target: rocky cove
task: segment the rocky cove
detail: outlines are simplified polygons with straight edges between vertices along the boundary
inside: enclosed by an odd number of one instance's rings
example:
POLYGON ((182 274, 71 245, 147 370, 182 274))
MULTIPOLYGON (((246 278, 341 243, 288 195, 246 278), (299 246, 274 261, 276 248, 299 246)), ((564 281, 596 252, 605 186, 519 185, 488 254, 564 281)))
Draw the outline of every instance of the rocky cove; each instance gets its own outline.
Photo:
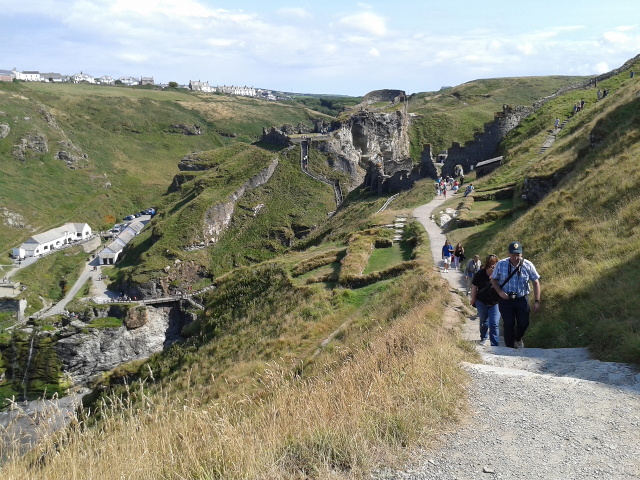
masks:
POLYGON ((65 317, 57 324, 40 326, 31 321, 21 328, 6 334, 0 346, 0 360, 5 368, 0 381, 0 391, 3 399, 8 398, 22 401, 56 394, 63 396, 81 387, 87 387, 104 373, 122 364, 136 360, 141 360, 168 347, 183 338, 184 327, 192 322, 196 315, 187 310, 191 305, 177 301, 169 303, 149 306, 135 304, 88 306, 82 312, 65 317))

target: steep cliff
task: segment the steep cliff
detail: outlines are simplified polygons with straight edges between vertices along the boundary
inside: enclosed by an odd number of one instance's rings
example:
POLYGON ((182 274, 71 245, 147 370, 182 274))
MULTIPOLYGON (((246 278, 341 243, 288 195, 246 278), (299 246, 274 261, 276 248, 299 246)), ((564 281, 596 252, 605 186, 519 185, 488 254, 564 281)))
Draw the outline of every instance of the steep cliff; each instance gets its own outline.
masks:
POLYGON ((331 127, 333 137, 325 142, 319 142, 315 146, 330 157, 335 168, 349 173, 352 180, 349 190, 361 185, 377 192, 392 190, 398 188, 393 179, 412 170, 412 161, 409 154, 409 119, 404 92, 397 90, 383 90, 369 93, 363 101, 346 119, 334 121, 331 127))
POLYGON ((159 352, 179 339, 181 328, 192 320, 190 316, 182 311, 176 303, 176 306, 155 308, 150 306, 128 310, 121 328, 89 328, 83 321, 75 320, 58 333, 59 338, 54 347, 64 371, 76 385, 86 384, 100 374, 114 368, 123 363, 147 358, 154 353, 159 352))

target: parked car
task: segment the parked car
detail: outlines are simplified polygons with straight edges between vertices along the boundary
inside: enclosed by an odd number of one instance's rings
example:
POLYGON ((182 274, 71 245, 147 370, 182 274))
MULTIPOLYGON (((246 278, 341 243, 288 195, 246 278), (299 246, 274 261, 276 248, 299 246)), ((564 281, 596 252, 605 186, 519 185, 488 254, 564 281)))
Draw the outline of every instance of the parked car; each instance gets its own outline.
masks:
POLYGON ((128 216, 124 217, 124 220, 133 220, 135 218, 134 215, 126 215, 128 216))

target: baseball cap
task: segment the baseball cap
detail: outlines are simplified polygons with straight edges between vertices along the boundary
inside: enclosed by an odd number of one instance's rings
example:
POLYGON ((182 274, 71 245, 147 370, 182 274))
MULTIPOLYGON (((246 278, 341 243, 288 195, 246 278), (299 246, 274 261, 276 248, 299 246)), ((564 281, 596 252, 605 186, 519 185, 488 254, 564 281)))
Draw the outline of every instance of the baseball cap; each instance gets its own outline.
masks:
POLYGON ((511 242, 509 245, 508 250, 510 254, 522 254, 522 247, 521 243, 517 242, 511 242))

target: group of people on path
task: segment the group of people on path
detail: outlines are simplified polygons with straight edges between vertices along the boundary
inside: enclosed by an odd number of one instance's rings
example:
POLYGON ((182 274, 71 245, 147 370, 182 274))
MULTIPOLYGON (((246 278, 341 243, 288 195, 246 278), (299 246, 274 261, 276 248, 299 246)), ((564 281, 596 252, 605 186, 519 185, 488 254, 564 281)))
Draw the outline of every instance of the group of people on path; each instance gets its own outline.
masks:
POLYGON ((457 180, 454 176, 446 176, 445 178, 439 177, 436 179, 435 186, 435 190, 436 196, 444 195, 445 200, 447 195, 447 190, 457 193, 459 189, 464 183, 464 174, 460 173, 457 180))
POLYGON ((454 269, 459 270, 461 265, 465 258, 464 249, 461 243, 458 243, 455 248, 451 244, 449 240, 446 240, 444 245, 442 249, 442 257, 444 264, 444 273, 448 273, 448 272, 452 264, 454 269))
MULTIPOLYGON (((532 262, 523 258, 523 250, 520 242, 511 242, 508 247, 508 256, 500 260, 493 254, 486 257, 484 263, 480 263, 480 255, 474 255, 467 264, 463 272, 467 283, 467 293, 470 297, 470 304, 477 309, 479 321, 480 345, 486 345, 487 339, 492 346, 499 346, 499 323, 502 316, 505 346, 512 348, 524 348, 523 337, 529 325, 529 318, 531 310, 535 313, 539 311, 541 299, 540 276, 532 262), (528 297, 533 290, 533 302, 531 306, 528 297)), ((444 273, 448 272, 453 258, 458 258, 455 268, 458 269, 464 259, 464 248, 459 242, 455 249, 447 239, 442 249, 442 257, 444 265, 444 273)))

